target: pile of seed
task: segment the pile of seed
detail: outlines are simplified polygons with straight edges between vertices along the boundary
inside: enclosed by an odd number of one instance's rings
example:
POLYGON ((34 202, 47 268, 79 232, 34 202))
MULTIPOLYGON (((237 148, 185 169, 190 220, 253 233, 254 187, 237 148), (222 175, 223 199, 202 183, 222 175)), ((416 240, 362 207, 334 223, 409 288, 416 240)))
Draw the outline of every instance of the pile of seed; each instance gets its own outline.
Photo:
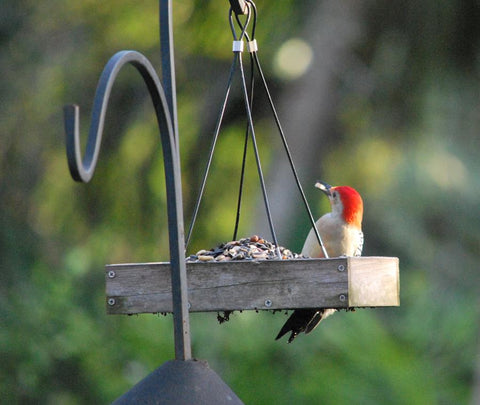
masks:
POLYGON ((256 235, 249 238, 244 238, 237 241, 231 241, 227 243, 223 243, 216 247, 209 250, 201 250, 196 253, 186 258, 187 262, 200 262, 242 260, 284 260, 302 258, 303 256, 293 252, 279 245, 278 250, 276 245, 256 235))

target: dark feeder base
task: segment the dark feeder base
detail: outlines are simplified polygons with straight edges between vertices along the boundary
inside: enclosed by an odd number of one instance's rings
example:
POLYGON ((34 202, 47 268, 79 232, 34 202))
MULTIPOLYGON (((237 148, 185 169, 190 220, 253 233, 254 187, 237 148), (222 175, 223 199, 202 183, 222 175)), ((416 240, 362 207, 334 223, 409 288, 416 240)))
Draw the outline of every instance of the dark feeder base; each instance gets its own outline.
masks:
POLYGON ((115 401, 112 405, 133 404, 192 405, 209 405, 214 404, 243 405, 243 403, 237 396, 208 365, 207 361, 190 360, 186 361, 172 360, 165 363, 138 383, 130 390, 115 401))

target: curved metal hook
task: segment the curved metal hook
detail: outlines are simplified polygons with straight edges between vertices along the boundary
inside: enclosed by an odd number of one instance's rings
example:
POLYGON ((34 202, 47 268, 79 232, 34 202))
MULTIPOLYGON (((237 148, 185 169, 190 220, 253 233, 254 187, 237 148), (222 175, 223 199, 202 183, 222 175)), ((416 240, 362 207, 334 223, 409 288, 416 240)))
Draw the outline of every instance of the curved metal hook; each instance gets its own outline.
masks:
POLYGON ((80 114, 78 105, 68 105, 64 107, 64 114, 67 156, 70 171, 74 180, 82 182, 89 182, 93 176, 99 155, 106 111, 112 87, 121 68, 128 63, 136 67, 146 84, 153 102, 161 132, 168 135, 172 144, 177 150, 177 140, 172 126, 171 117, 165 95, 162 86, 154 68, 146 57, 137 51, 122 51, 115 54, 106 65, 99 80, 95 96, 90 129, 86 147, 85 156, 81 158, 80 135, 80 114))
POLYGON ((92 120, 88 137, 85 156, 82 161, 80 148, 79 109, 78 105, 69 105, 64 107, 64 113, 68 164, 73 178, 77 181, 88 182, 93 176, 98 158, 100 149, 106 111, 113 84, 121 68, 128 63, 133 65, 138 70, 147 86, 154 106, 160 131, 164 161, 167 196, 167 205, 169 229, 170 255, 170 261, 172 269, 172 281, 175 347, 176 359, 188 360, 191 358, 191 352, 186 275, 186 267, 184 258, 184 230, 181 183, 180 163, 178 143, 172 125, 172 121, 164 91, 157 75, 153 67, 146 57, 135 51, 121 51, 114 55, 104 68, 97 87, 92 114, 92 120))

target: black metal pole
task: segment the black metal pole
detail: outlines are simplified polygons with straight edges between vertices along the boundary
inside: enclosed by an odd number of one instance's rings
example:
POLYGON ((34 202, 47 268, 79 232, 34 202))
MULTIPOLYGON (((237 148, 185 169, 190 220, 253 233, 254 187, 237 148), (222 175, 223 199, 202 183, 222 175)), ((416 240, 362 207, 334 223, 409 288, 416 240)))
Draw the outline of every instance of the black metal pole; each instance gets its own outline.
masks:
POLYGON ((159 5, 160 46, 162 70, 162 81, 170 112, 175 136, 175 141, 178 142, 178 122, 177 111, 176 88, 174 54, 173 31, 172 8, 172 0, 160 0, 159 5))
POLYGON ((159 5, 160 35, 163 85, 170 113, 173 128, 178 167, 178 176, 175 176, 177 184, 170 184, 167 177, 167 189, 175 190, 174 201, 167 202, 176 212, 176 223, 171 223, 169 218, 170 252, 174 324, 175 356, 176 360, 191 360, 191 347, 188 302, 188 293, 185 258, 183 211, 180 177, 179 140, 176 95, 176 90, 172 19, 172 0, 160 0, 159 5))

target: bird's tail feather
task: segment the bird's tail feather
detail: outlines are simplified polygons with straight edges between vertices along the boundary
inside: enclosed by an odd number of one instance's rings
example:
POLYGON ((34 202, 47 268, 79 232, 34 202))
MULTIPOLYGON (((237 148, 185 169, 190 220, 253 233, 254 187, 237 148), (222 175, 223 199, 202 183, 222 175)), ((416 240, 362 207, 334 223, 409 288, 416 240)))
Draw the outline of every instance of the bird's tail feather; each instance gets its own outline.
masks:
POLYGON ((304 332, 309 328, 309 332, 314 329, 317 324, 322 320, 322 316, 324 311, 323 309, 300 309, 294 311, 283 326, 275 339, 278 340, 287 333, 292 332, 288 340, 288 343, 291 343, 299 333, 304 332))
POLYGON ((305 327, 305 329, 304 333, 307 334, 314 330, 316 328, 323 318, 324 311, 323 310, 321 311, 317 311, 312 318, 307 324, 305 327))
POLYGON ((311 332, 318 326, 320 322, 329 316, 337 311, 337 309, 326 308, 324 309, 318 310, 318 311, 312 318, 308 324, 306 325, 304 333, 307 334, 311 332))

